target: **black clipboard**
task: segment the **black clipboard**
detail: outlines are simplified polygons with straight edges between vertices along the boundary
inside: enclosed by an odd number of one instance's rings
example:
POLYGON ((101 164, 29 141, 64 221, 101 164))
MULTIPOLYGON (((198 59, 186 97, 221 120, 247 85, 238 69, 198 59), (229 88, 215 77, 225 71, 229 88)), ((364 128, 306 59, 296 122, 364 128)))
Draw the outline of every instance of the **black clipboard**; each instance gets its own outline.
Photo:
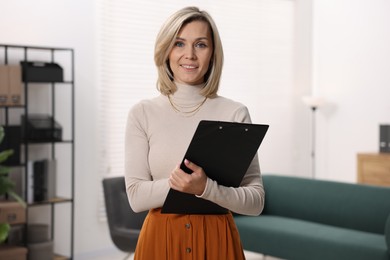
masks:
MULTIPOLYGON (((238 187, 242 180, 260 145, 270 125, 254 124, 231 122, 202 120, 199 124, 188 148, 181 164, 181 169, 188 173, 192 173, 184 164, 184 158, 202 167, 209 178, 216 180, 219 184, 230 187, 238 187)), ((210 201, 197 197, 192 194, 185 193, 170 189, 160 213, 191 214, 227 214, 228 210, 210 201)))

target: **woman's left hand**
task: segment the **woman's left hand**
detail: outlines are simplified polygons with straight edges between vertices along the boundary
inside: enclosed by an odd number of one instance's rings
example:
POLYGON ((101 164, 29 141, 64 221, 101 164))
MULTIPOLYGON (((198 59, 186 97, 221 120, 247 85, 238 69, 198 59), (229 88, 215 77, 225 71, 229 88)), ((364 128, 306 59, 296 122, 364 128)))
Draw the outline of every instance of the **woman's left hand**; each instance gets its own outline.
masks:
POLYGON ((184 162, 187 168, 193 171, 192 174, 188 174, 180 169, 180 164, 173 170, 169 179, 169 184, 171 188, 179 191, 192 194, 199 195, 203 194, 207 181, 207 177, 205 173, 201 167, 185 159, 184 162))

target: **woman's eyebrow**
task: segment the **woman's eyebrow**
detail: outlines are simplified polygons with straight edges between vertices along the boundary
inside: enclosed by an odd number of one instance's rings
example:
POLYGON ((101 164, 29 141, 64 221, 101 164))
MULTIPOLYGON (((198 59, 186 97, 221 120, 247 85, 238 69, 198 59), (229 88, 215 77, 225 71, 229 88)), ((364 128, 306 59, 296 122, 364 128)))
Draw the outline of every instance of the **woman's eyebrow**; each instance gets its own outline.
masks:
MULTIPOLYGON (((201 40, 209 40, 208 37, 199 37, 195 39, 196 41, 201 40)), ((176 40, 186 41, 186 39, 181 37, 176 37, 176 40)))

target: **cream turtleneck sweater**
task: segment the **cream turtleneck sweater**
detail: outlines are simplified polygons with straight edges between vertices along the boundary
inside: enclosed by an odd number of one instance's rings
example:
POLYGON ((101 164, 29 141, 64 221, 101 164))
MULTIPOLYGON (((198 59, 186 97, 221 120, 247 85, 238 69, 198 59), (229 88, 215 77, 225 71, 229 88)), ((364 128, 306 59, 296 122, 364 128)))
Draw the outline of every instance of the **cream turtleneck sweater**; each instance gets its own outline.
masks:
MULTIPOLYGON (((194 115, 188 116, 174 110, 167 96, 161 95, 152 99, 144 100, 133 106, 129 112, 127 121, 125 141, 125 177, 127 193, 131 207, 136 212, 162 207, 169 190, 168 178, 173 169, 181 162, 198 124, 202 120, 214 120, 251 123, 248 109, 242 104, 220 96, 207 100, 194 115)), ((249 215, 259 215, 264 205, 264 194, 257 154, 243 179, 240 187, 236 188, 223 186, 208 178, 205 190, 202 195, 198 197, 211 201, 234 212, 249 215)), ((178 89, 170 98, 179 107, 189 107, 196 108, 205 98, 199 93, 202 86, 178 85, 178 89)))

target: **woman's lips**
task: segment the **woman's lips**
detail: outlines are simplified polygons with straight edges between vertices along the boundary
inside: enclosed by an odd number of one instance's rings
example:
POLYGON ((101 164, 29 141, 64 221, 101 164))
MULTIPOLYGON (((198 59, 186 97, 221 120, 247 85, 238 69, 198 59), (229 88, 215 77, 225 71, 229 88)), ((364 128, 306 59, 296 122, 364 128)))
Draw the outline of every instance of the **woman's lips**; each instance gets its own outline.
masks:
POLYGON ((181 65, 183 68, 188 69, 195 69, 198 67, 194 65, 181 65))

